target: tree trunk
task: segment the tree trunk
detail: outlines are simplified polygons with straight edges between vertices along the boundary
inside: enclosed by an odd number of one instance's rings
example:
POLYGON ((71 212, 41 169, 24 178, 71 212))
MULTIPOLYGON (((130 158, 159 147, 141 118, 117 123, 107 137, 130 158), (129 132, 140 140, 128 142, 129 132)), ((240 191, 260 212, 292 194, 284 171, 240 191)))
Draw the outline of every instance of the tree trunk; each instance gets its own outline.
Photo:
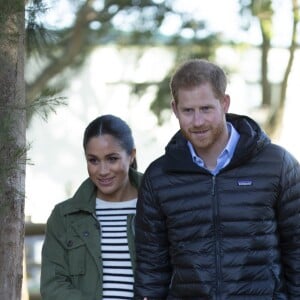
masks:
POLYGON ((288 62, 286 66, 283 79, 280 85, 280 92, 279 103, 275 104, 268 117, 268 121, 265 127, 266 130, 269 135, 274 138, 279 138, 281 131, 285 105, 288 82, 289 77, 293 64, 296 50, 297 46, 298 34, 297 29, 299 22, 299 3, 298 5, 299 0, 291 0, 292 6, 293 17, 292 36, 290 45, 288 49, 289 51, 289 57, 288 62))
POLYGON ((0 35, 0 159, 1 163, 0 170, 0 299, 7 300, 18 300, 21 298, 22 276, 22 267, 24 236, 24 205, 25 183, 26 145, 25 131, 26 125, 24 71, 24 0, 0 1, 0 26, 1 30, 0 35))
POLYGON ((272 105, 271 100, 271 86, 270 82, 268 78, 268 62, 270 46, 270 39, 263 32, 262 37, 263 35, 263 40, 261 50, 262 50, 261 65, 261 76, 262 96, 262 106, 265 107, 269 107, 272 105))

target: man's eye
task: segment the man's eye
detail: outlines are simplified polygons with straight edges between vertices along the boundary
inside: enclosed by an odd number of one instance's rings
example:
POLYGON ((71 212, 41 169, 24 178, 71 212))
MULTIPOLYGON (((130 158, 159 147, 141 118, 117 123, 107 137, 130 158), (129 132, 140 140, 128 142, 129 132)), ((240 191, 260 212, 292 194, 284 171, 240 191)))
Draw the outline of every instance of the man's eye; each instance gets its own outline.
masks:
POLYGON ((203 112, 206 112, 210 110, 210 107, 208 106, 204 107, 202 109, 203 112))

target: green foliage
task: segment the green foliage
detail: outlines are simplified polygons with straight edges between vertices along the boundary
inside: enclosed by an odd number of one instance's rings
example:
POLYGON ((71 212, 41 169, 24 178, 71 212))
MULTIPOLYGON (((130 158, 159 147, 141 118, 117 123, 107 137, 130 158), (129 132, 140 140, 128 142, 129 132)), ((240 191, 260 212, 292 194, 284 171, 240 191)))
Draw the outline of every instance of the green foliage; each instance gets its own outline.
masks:
POLYGON ((26 43, 25 41, 26 49, 26 53, 27 57, 34 55, 40 56, 44 56, 49 50, 53 48, 57 42, 58 37, 56 36, 56 32, 48 29, 44 25, 41 20, 43 17, 50 9, 44 2, 43 0, 30 0, 26 7, 26 43))
MULTIPOLYGON (((259 22, 271 22, 274 13, 272 4, 273 0, 239 0, 240 8, 240 15, 241 13, 244 28, 247 30, 250 28, 253 17, 258 18, 259 22)), ((272 26, 269 26, 268 31, 272 31, 272 26)))
MULTIPOLYGON (((217 36, 212 34, 207 37, 203 39, 198 39, 190 40, 178 39, 177 46, 171 49, 176 53, 176 57, 175 61, 180 62, 192 58, 199 58, 199 57, 214 60, 214 50, 221 44, 217 36)), ((174 68, 169 71, 166 76, 162 81, 156 83, 157 91, 156 96, 151 104, 150 108, 153 113, 157 116, 158 121, 158 125, 161 125, 168 121, 171 115, 170 104, 172 99, 170 93, 169 85, 171 77, 175 70, 174 71, 175 65, 174 68)), ((153 85, 153 83, 145 83, 141 84, 134 84, 134 93, 141 94, 145 92, 149 85, 153 85)))
MULTIPOLYGON (((60 27, 55 24, 49 27, 43 20, 42 16, 51 10, 51 0, 47 1, 50 7, 46 7, 43 0, 30 0, 27 6, 27 60, 31 61, 33 55, 38 56, 43 63, 33 80, 27 82, 26 86, 28 107, 38 107, 39 102, 35 103, 36 99, 42 98, 41 104, 43 108, 49 90, 58 92, 64 90, 70 80, 55 80, 58 74, 62 78, 71 78, 73 73, 81 67, 95 47, 110 44, 114 44, 121 47, 132 46, 158 46, 171 47, 176 56, 175 64, 187 58, 194 57, 200 57, 214 59, 214 52, 221 45, 227 44, 233 47, 238 46, 232 41, 225 40, 217 34, 208 30, 205 22, 196 18, 191 14, 177 11, 172 0, 161 1, 153 0, 131 0, 97 1, 83 0, 79 1, 67 0, 74 13, 72 22, 60 27), (171 16, 180 20, 177 31, 171 35, 163 35, 161 29, 171 16), (184 34, 188 32, 188 39, 184 34)), ((253 19, 258 24, 262 38, 261 81, 263 104, 270 103, 267 78, 268 70, 267 59, 273 35, 273 8, 276 0, 239 0, 242 25, 246 31, 254 24, 253 19)), ((157 85, 157 95, 151 106, 151 110, 157 115, 159 123, 163 123, 169 111, 170 96, 168 86, 171 72, 159 83, 146 83, 134 85, 132 91, 137 95, 142 94, 149 86, 157 85)), ((45 113, 42 108, 42 113, 45 118, 59 102, 54 102, 56 104, 45 113)), ((28 113, 29 121, 33 113, 28 113)), ((34 108, 31 112, 38 112, 34 108)))
POLYGON ((56 90, 47 89, 43 94, 42 96, 38 98, 34 101, 28 106, 26 111, 27 113, 27 120, 32 115, 36 114, 40 116, 43 120, 47 120, 50 113, 55 113, 57 107, 63 105, 67 105, 66 98, 67 97, 56 97, 54 96, 58 93, 57 92, 56 90))
MULTIPOLYGON (((220 42, 219 35, 208 32, 204 20, 195 20, 192 15, 176 11, 173 6, 173 1, 167 1, 135 0, 103 1, 101 7, 94 5, 94 2, 85 0, 76 2, 69 0, 75 13, 73 22, 63 27, 48 27, 44 24, 37 21, 51 8, 45 7, 42 0, 38 0, 38 6, 33 2, 27 6, 27 58, 29 62, 32 55, 39 55, 39 59, 44 63, 32 81, 27 81, 27 107, 37 107, 39 103, 33 103, 40 98, 44 99, 44 92, 50 90, 63 91, 67 86, 68 80, 53 83, 53 79, 58 75, 63 76, 71 69, 75 70, 80 68, 95 47, 113 43, 121 47, 132 46, 148 46, 159 45, 171 47, 177 54, 178 59, 200 55, 207 58, 212 56, 216 47, 220 42), (170 16, 178 16, 181 21, 181 25, 175 34, 166 36, 161 33, 161 28, 170 16), (190 31, 190 38, 184 38, 183 31, 190 31)), ((168 101, 169 97, 167 93, 168 77, 160 83, 157 83, 159 92, 151 108, 158 117, 160 122, 164 121, 160 112, 169 108, 168 101)), ((135 86, 133 90, 141 92, 146 86, 135 86)), ((28 113, 29 121, 33 113, 28 113)))

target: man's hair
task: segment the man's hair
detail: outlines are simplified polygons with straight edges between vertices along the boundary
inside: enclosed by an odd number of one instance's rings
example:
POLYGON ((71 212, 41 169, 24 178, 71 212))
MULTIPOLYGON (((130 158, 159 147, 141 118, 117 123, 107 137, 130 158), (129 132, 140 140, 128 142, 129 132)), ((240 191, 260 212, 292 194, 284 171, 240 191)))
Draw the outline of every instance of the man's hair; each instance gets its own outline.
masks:
POLYGON ((227 78, 223 69, 216 65, 206 60, 202 59, 191 59, 184 63, 177 69, 172 77, 170 82, 170 86, 171 94, 176 103, 178 103, 178 93, 179 89, 193 88, 202 84, 206 83, 210 83, 216 97, 221 99, 225 94, 227 83, 227 78))

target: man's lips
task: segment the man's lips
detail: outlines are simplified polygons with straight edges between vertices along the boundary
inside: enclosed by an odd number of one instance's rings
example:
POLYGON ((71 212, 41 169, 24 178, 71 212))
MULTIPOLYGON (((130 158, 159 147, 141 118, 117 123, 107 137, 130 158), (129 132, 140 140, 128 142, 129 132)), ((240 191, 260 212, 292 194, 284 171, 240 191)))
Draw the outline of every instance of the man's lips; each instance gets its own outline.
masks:
POLYGON ((202 135, 206 134, 209 130, 208 129, 204 129, 202 130, 192 130, 191 133, 194 134, 198 135, 202 135))

